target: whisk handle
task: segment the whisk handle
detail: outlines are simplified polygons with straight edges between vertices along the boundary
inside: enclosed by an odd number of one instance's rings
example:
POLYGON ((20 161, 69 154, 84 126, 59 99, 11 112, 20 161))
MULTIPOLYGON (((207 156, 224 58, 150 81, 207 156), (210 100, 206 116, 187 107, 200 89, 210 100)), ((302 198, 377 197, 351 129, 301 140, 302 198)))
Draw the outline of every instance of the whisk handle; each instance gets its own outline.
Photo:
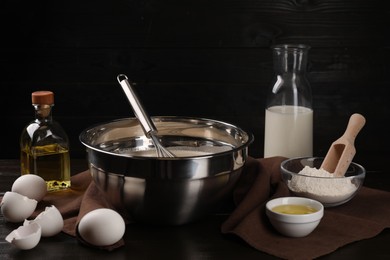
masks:
POLYGON ((141 125, 145 133, 145 135, 149 136, 151 132, 157 132, 157 130, 154 124, 146 112, 143 108, 139 99, 137 95, 132 87, 129 82, 127 76, 123 74, 118 74, 117 79, 128 99, 136 116, 140 122, 141 125))

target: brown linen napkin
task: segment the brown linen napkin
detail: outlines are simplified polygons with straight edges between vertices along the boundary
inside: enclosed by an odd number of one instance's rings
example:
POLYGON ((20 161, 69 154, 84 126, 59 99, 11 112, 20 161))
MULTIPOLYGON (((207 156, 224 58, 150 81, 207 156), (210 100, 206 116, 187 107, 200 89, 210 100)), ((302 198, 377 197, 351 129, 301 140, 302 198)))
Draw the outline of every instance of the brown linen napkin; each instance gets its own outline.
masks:
POLYGON ((265 214, 265 203, 272 198, 286 196, 291 196, 286 185, 282 182, 279 168, 281 163, 285 158, 277 157, 257 159, 249 157, 234 193, 234 199, 237 207, 222 225, 221 230, 223 234, 234 234, 240 237, 250 245, 256 249, 284 259, 313 259, 328 254, 345 245, 356 241, 376 236, 384 229, 390 227, 390 192, 362 187, 354 198, 346 204, 331 208, 325 208, 324 216, 319 225, 313 232, 306 237, 300 238, 290 238, 281 235, 274 230, 265 214))
MULTIPOLYGON (((89 170, 86 170, 71 177, 71 188, 69 189, 49 193, 39 202, 36 210, 32 216, 32 218, 36 216, 45 209, 46 206, 55 205, 63 216, 64 222, 63 232, 71 236, 76 237, 81 242, 89 246, 96 247, 94 246, 89 244, 82 239, 77 232, 77 226, 82 217, 89 212, 95 209, 102 208, 109 208, 113 209, 98 189, 92 180, 89 170)), ((108 250, 110 251, 116 248, 121 247, 124 243, 123 239, 122 239, 113 245, 102 247, 97 247, 98 248, 108 250)))

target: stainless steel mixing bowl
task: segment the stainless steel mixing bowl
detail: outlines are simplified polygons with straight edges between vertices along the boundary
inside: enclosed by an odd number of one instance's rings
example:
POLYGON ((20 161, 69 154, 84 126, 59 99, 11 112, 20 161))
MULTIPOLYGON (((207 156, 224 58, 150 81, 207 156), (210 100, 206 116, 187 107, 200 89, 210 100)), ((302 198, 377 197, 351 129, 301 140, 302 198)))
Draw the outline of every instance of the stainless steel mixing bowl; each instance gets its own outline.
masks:
POLYGON ((248 146, 253 142, 253 136, 236 126, 221 121, 199 118, 177 117, 152 117, 163 145, 174 152, 179 157, 173 158, 157 158, 154 153, 153 143, 146 137, 136 118, 125 118, 93 126, 83 131, 80 135, 80 142, 86 146, 89 167, 94 181, 107 198, 119 212, 131 217, 134 221, 164 225, 180 225, 194 221, 209 214, 214 210, 224 201, 230 197, 233 189, 240 175, 248 154, 248 146))

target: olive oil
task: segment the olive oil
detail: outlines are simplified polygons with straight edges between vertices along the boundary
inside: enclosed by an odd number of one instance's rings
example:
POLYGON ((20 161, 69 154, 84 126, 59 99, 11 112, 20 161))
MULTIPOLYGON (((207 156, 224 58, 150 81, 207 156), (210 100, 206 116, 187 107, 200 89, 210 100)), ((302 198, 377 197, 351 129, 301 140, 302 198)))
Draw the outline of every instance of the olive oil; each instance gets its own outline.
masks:
POLYGON ((36 174, 42 177, 46 182, 48 191, 58 190, 70 187, 70 165, 69 150, 62 147, 57 144, 51 144, 44 146, 28 147, 21 151, 21 170, 22 174, 36 174))
POLYGON ((286 214, 297 214, 295 215, 304 214, 309 214, 317 212, 318 211, 314 208, 306 205, 290 204, 286 204, 284 205, 280 205, 273 208, 272 207, 272 211, 279 213, 286 214))
POLYGON ((32 93, 32 103, 35 109, 35 119, 26 126, 21 134, 20 143, 21 174, 36 174, 43 178, 46 182, 48 191, 55 191, 71 187, 70 173, 69 139, 61 125, 52 119, 52 108, 54 105, 54 94, 50 91, 38 91, 32 93))

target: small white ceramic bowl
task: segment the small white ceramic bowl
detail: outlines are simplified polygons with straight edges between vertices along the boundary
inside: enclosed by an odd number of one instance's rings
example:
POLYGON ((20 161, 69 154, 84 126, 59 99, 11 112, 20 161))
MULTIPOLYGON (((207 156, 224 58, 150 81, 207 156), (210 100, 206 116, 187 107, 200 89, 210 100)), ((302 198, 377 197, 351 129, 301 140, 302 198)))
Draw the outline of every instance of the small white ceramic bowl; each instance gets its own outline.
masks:
POLYGON ((287 185, 289 189, 295 196, 311 198, 320 202, 326 207, 334 207, 346 203, 354 197, 363 184, 366 172, 363 166, 352 162, 343 177, 315 177, 303 172, 305 167, 313 168, 313 170, 319 170, 324 158, 320 157, 300 157, 288 159, 282 162, 280 166, 282 178, 287 185))
POLYGON ((286 236, 293 237, 303 237, 308 235, 317 227, 321 220, 323 216, 324 212, 324 206, 319 202, 315 200, 307 198, 301 197, 279 197, 281 198, 272 199, 266 203, 266 214, 274 228, 280 233, 286 236), (299 205, 307 208, 308 207, 312 210, 311 213, 293 213, 289 210, 283 212, 276 212, 275 207, 282 205, 287 206, 291 209, 291 205, 299 205))

